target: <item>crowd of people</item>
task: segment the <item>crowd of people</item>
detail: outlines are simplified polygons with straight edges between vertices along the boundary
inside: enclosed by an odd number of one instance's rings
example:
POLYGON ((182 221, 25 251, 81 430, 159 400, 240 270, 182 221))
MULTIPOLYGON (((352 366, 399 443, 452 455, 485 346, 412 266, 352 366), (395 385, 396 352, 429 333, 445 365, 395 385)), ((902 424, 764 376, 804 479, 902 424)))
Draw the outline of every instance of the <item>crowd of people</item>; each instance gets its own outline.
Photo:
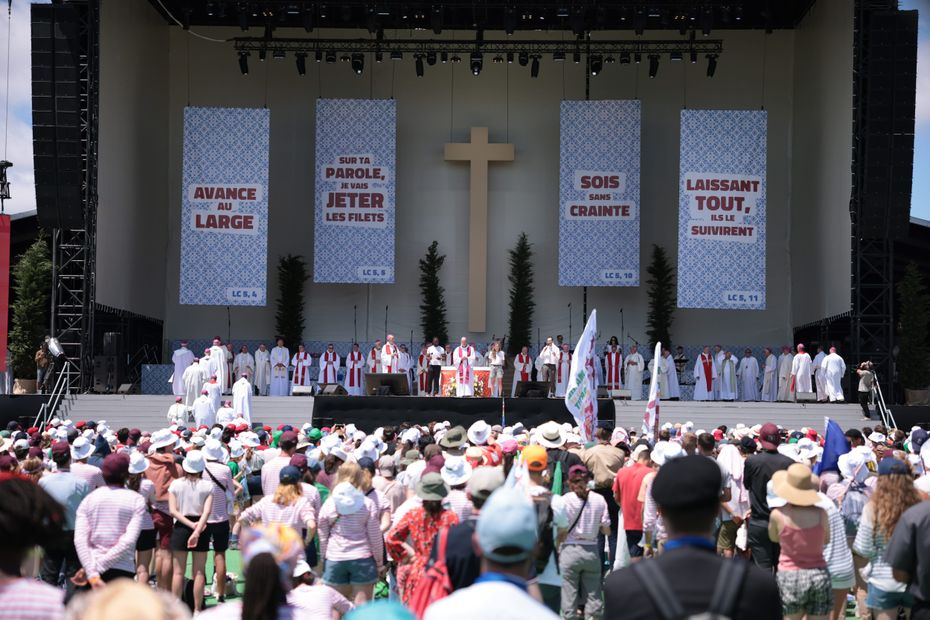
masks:
POLYGON ((151 618, 185 618, 192 612, 206 618, 364 618, 369 610, 427 619, 489 617, 575 618, 680 617, 709 610, 727 617, 844 618, 849 597, 859 617, 896 618, 901 609, 916 617, 930 617, 927 544, 930 511, 930 444, 927 431, 916 427, 909 432, 877 426, 822 434, 813 428, 785 429, 772 424, 696 429, 692 423, 662 425, 654 437, 621 428, 598 428, 590 442, 583 441, 576 426, 551 421, 532 429, 476 422, 467 428, 446 422, 378 428, 368 433, 349 424, 317 429, 310 424, 252 429, 240 419, 225 426, 169 426, 150 433, 135 429, 109 429, 105 421, 52 420, 44 427, 23 429, 13 421, 0 435, 0 535, 0 597, 10 618, 108 618, 100 611, 117 600, 150 601, 151 618), (230 553, 239 553, 245 569, 243 594, 228 569, 230 553), (207 592, 217 604, 206 610, 207 592))

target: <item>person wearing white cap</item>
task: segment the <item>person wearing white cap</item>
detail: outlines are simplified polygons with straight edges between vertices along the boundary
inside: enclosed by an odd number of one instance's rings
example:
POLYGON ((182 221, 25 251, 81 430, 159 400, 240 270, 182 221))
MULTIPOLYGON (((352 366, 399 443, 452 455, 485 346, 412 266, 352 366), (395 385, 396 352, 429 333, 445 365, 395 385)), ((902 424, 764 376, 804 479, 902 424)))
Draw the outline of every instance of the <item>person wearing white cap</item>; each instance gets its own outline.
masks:
POLYGON ((299 559, 293 572, 293 588, 287 595, 287 601, 292 607, 306 611, 309 618, 324 618, 328 620, 337 614, 340 618, 354 608, 351 602, 334 589, 321 583, 316 583, 316 576, 307 562, 299 559))
POLYGON ((147 584, 149 579, 149 568, 156 545, 156 532, 152 518, 151 507, 154 499, 155 489, 154 483, 143 475, 149 467, 149 463, 144 454, 138 451, 132 451, 130 455, 129 468, 129 477, 126 483, 126 487, 142 496, 145 503, 145 511, 143 515, 141 529, 136 546, 136 578, 139 584, 147 584))
POLYGON ((465 522, 471 515, 472 505, 464 489, 472 474, 472 466, 462 457, 449 457, 445 461, 440 473, 444 482, 449 486, 450 490, 444 501, 447 508, 457 516, 460 522, 465 522))
POLYGON ((172 593, 180 598, 184 588, 185 571, 189 551, 192 556, 192 570, 194 586, 194 613, 199 612, 203 607, 206 555, 209 548, 209 536, 203 536, 213 504, 213 484, 202 477, 205 467, 204 454, 198 450, 191 450, 184 459, 182 466, 184 475, 171 483, 169 487, 169 510, 175 520, 171 540, 173 556, 172 593))
POLYGON ((71 473, 77 477, 85 481, 89 486, 91 491, 104 486, 104 481, 99 467, 89 464, 88 460, 94 452, 95 448, 94 444, 85 437, 79 436, 74 441, 71 446, 71 473))

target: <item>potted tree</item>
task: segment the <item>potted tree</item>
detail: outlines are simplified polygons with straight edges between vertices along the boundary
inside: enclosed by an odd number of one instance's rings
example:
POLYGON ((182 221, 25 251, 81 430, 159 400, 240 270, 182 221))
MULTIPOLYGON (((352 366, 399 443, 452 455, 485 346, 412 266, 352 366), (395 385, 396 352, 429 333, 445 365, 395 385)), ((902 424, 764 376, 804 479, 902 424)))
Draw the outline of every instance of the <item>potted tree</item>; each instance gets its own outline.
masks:
POLYGON ((12 324, 9 339, 9 345, 14 376, 14 394, 36 393, 36 376, 35 353, 47 331, 52 269, 52 263, 47 242, 44 235, 40 235, 20 258, 12 270, 13 290, 14 300, 12 304, 12 324))

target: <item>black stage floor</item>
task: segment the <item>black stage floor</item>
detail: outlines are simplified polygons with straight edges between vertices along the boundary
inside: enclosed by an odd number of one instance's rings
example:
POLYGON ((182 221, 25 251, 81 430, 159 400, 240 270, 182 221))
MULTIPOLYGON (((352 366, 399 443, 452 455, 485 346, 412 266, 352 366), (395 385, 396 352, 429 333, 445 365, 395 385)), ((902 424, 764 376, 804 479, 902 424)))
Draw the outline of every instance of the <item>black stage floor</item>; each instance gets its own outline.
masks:
POLYGON ((0 395, 0 428, 5 428, 10 421, 15 421, 20 422, 24 429, 31 426, 42 404, 48 400, 48 395, 34 395, 0 395))
MULTIPOLYGON (((562 399, 530 398, 507 398, 502 400, 493 398, 473 398, 377 397, 354 398, 341 396, 315 396, 313 408, 313 421, 315 426, 328 425, 334 423, 351 423, 367 428, 389 425, 396 426, 404 422, 423 424, 433 421, 449 421, 454 425, 470 426, 474 422, 482 419, 491 424, 501 423, 506 426, 521 421, 528 429, 553 419, 558 422, 574 422, 562 399)), ((598 400, 598 415, 600 424, 614 422, 614 404, 611 399, 598 400)))

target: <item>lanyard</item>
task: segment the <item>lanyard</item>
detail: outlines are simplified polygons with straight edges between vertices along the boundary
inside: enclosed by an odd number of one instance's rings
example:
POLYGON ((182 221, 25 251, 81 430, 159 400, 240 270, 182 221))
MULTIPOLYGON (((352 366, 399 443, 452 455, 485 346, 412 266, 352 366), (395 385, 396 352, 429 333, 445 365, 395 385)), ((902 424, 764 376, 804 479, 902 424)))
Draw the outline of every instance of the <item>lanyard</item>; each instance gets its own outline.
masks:
POLYGON ((519 588, 526 593, 527 590, 527 584, 525 580, 518 577, 506 574, 491 572, 480 574, 480 576, 475 580, 475 583, 488 582, 505 582, 519 588))
POLYGON ((707 550, 716 551, 716 548, 713 542, 709 538, 698 536, 685 536, 667 541, 664 546, 664 550, 667 552, 679 548, 690 546, 707 549, 707 550))

